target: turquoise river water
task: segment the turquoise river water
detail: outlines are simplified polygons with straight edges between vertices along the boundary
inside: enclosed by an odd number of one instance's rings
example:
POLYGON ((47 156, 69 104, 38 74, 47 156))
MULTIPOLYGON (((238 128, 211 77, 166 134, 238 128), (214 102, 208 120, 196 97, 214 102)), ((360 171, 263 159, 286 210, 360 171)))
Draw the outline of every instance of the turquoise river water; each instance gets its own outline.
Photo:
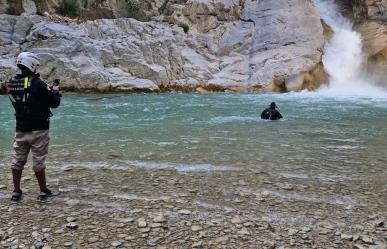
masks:
MULTIPOLYGON (((76 165, 87 168, 121 168, 131 167, 154 168, 174 168, 180 172, 198 172, 216 170, 247 170, 264 169, 274 171, 284 176, 303 178, 312 177, 333 179, 359 176, 369 178, 386 178, 387 152, 387 98, 348 97, 344 98, 332 97, 314 93, 290 93, 281 95, 275 94, 249 95, 245 94, 214 94, 208 95, 182 94, 98 95, 64 95, 62 104, 54 113, 51 125, 51 145, 47 166, 54 168, 63 168, 76 165), (259 118, 260 112, 272 101, 276 101, 284 117, 281 121, 264 121, 259 118)), ((15 122, 11 105, 6 97, 2 96, 0 100, 0 167, 7 168, 11 157, 15 122)))

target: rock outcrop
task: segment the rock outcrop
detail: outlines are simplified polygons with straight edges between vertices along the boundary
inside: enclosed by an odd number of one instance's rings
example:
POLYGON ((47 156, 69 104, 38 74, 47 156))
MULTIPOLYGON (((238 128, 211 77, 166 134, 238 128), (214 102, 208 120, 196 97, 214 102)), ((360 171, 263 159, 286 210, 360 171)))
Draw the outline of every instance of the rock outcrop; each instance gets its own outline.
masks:
POLYGON ((355 24, 355 29, 362 34, 363 40, 364 50, 368 55, 368 70, 375 81, 387 87, 387 8, 387 0, 340 0, 345 4, 350 6, 355 24))
POLYGON ((314 89, 326 81, 325 74, 321 60, 324 43, 323 31, 318 12, 309 0, 264 0, 259 2, 252 0, 224 0, 150 1, 147 11, 155 10, 168 13, 153 17, 153 21, 141 22, 130 18, 102 19, 87 21, 80 24, 72 23, 54 23, 47 17, 24 14, 20 16, 0 15, 0 80, 4 81, 15 72, 14 59, 19 52, 28 50, 37 53, 42 61, 41 74, 48 81, 61 77, 64 88, 77 90, 124 91, 160 91, 173 89, 184 90, 193 90, 197 89, 243 91, 283 91, 307 89, 314 89), (182 24, 186 25, 190 30, 184 30, 182 24))

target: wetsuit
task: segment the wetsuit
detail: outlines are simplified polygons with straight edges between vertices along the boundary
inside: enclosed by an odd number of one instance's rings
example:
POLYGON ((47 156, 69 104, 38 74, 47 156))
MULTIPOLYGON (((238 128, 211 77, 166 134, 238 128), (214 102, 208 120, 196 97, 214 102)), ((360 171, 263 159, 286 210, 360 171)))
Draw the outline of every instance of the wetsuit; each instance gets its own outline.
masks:
POLYGON ((268 108, 264 110, 261 114, 261 118, 264 119, 277 120, 283 118, 279 111, 275 110, 277 109, 268 108))

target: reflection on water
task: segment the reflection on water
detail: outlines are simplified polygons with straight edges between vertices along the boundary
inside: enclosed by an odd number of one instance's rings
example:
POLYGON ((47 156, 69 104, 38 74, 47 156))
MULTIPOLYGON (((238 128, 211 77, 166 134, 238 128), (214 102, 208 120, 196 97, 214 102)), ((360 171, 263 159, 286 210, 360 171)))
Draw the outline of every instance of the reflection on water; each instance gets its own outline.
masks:
MULTIPOLYGON (((314 93, 291 93, 282 95, 268 94, 259 95, 227 94, 201 95, 192 94, 104 95, 65 95, 61 107, 54 111, 55 115, 52 120, 51 144, 48 164, 52 167, 62 168, 71 165, 90 168, 105 167, 124 169, 128 167, 159 168, 174 168, 182 172, 199 172, 213 170, 262 170, 276 172, 286 177, 308 177, 332 180, 377 173, 384 174, 387 151, 387 98, 335 98, 314 93), (276 101, 285 118, 278 122, 263 121, 259 119, 259 113, 272 101, 276 101)), ((0 162, 2 166, 7 165, 11 155, 14 119, 9 101, 6 97, 0 97, 0 162)))

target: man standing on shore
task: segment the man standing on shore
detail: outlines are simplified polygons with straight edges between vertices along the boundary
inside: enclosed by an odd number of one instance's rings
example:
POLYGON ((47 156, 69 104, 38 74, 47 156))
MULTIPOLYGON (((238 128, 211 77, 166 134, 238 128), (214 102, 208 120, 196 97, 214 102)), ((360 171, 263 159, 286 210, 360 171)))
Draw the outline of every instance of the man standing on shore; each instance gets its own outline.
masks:
POLYGON ((59 106, 61 97, 58 86, 49 87, 41 80, 37 70, 39 63, 37 56, 32 53, 26 52, 21 52, 16 61, 17 67, 21 70, 21 74, 18 74, 8 82, 2 86, 3 90, 7 93, 15 110, 16 122, 16 131, 14 145, 13 145, 15 153, 11 164, 13 179, 14 189, 12 194, 11 201, 20 201, 22 198, 22 191, 20 185, 23 170, 28 158, 29 151, 31 150, 33 162, 33 167, 40 189, 40 194, 37 200, 45 200, 54 194, 46 187, 45 162, 46 156, 48 152, 49 138, 49 120, 52 115, 50 108, 55 108, 59 106))

